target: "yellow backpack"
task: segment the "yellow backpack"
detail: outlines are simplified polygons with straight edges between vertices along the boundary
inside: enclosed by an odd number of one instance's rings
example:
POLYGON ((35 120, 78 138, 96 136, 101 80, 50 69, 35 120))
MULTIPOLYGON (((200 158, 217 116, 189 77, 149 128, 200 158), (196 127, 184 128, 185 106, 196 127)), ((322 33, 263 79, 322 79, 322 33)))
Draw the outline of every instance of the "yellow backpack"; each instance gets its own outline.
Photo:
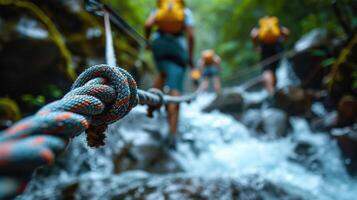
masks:
POLYGON ((269 44, 275 43, 280 38, 281 34, 281 32, 278 18, 276 17, 264 17, 259 20, 259 28, 258 37, 261 42, 269 44))
POLYGON ((160 31, 162 31, 166 33, 174 33, 174 34, 179 32, 183 29, 184 25, 185 15, 185 9, 184 0, 158 0, 158 9, 155 17, 155 21, 158 26, 160 31))
POLYGON ((196 69, 194 69, 193 71, 192 69, 191 75, 191 79, 194 80, 199 80, 201 78, 201 74, 200 70, 196 69))

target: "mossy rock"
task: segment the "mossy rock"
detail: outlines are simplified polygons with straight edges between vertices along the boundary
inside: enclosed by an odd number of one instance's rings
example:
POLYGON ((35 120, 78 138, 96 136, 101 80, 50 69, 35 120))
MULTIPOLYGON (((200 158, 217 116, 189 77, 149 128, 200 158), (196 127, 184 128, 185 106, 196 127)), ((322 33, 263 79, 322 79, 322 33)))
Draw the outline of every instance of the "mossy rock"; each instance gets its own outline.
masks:
POLYGON ((16 102, 9 98, 0 98, 0 120, 5 120, 16 121, 20 119, 21 117, 21 113, 19 108, 16 102))

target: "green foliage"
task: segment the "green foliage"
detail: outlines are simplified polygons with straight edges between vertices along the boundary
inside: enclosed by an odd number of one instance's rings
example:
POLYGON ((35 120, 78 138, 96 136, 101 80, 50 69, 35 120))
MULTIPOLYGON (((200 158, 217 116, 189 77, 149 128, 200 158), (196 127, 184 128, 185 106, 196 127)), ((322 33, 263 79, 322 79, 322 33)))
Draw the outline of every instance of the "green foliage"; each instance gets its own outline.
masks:
POLYGON ((35 96, 31 94, 26 94, 22 96, 22 101, 26 104, 31 107, 39 107, 44 106, 46 102, 45 97, 41 95, 35 96))
POLYGON ((353 85, 353 89, 357 89, 357 72, 356 70, 353 74, 353 81, 354 79, 353 85))
MULTIPOLYGON (((252 28, 256 26, 259 19, 266 15, 270 15, 277 16, 280 20, 282 25, 286 26, 291 30, 291 34, 287 43, 287 48, 292 48, 295 42, 304 34, 317 27, 327 29, 332 35, 343 35, 343 31, 339 25, 336 17, 333 11, 330 0, 297 0, 293 1, 279 0, 199 0, 187 1, 188 6, 192 9, 195 19, 196 51, 196 59, 198 59, 202 50, 210 48, 214 48, 222 58, 223 74, 229 75, 237 72, 249 70, 251 66, 259 61, 259 56, 253 49, 250 37, 250 32, 252 28)), ((118 10, 138 31, 142 33, 144 21, 149 14, 151 9, 155 7, 156 0, 137 0, 135 1, 110 1, 118 10)), ((340 0, 338 3, 346 7, 354 0, 340 0)), ((333 58, 326 59, 325 65, 332 65, 333 58)), ((357 24, 357 18, 352 19, 353 24, 357 24)))
POLYGON ((318 49, 314 50, 312 50, 311 53, 313 56, 322 57, 326 57, 326 52, 322 50, 318 49))
MULTIPOLYGON (((198 42, 197 49, 199 51, 206 48, 215 48, 223 59, 223 69, 229 72, 224 74, 236 74, 234 72, 246 71, 259 61, 259 56, 253 49, 251 44, 250 33, 251 29, 256 26, 259 19, 266 15, 271 15, 279 17, 281 24, 287 27, 292 31, 287 44, 287 48, 291 48, 298 39, 304 34, 318 27, 326 28, 331 33, 337 35, 343 35, 342 29, 339 27, 331 6, 330 1, 324 0, 309 0, 297 1, 275 0, 202 0, 189 1, 196 18, 196 33, 198 42)), ((329 62, 333 61, 330 58, 329 62)))
POLYGON ((7 98, 0 98, 0 119, 3 119, 15 121, 19 120, 21 117, 20 109, 19 108, 15 101, 11 99, 6 97, 7 98))
POLYGON ((114 8, 118 13, 118 14, 126 20, 127 20, 130 25, 135 28, 138 32, 143 33, 143 25, 146 18, 149 14, 152 8, 154 8, 156 4, 155 1, 151 0, 145 0, 125 1, 121 1, 107 0, 103 2, 105 2, 114 7, 114 8))
POLYGON ((46 85, 43 90, 45 91, 43 92, 45 96, 52 98, 57 99, 61 98, 63 96, 63 92, 58 86, 52 84, 46 85))
POLYGON ((329 58, 328 58, 324 60, 323 59, 322 65, 323 67, 327 67, 333 65, 335 63, 336 59, 335 57, 331 57, 329 58))

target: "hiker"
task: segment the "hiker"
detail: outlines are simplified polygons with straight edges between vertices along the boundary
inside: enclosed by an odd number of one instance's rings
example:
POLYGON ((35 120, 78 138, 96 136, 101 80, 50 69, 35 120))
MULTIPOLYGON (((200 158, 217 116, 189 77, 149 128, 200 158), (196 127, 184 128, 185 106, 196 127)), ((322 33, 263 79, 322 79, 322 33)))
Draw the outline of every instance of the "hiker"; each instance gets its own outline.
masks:
MULTIPOLYGON (((145 38, 151 41, 149 48, 151 48, 154 56, 154 58, 159 74, 155 82, 154 87, 159 89, 168 88, 169 94, 173 96, 180 96, 183 90, 183 82, 187 64, 192 68, 193 64, 193 54, 194 42, 193 25, 194 25, 192 13, 190 9, 186 8, 184 0, 157 0, 157 9, 153 11, 145 23, 145 38), (156 32, 152 34, 152 28, 157 28, 156 32)), ((171 148, 175 148, 177 130, 179 113, 179 105, 175 104, 171 104, 167 106, 169 127, 170 134, 168 139, 169 147, 171 148)))
POLYGON ((276 82, 277 82, 275 73, 280 61, 281 56, 279 55, 283 50, 283 42, 287 40, 289 34, 289 30, 286 27, 280 26, 278 17, 265 16, 259 20, 259 27, 255 27, 251 32, 251 36, 253 43, 254 47, 259 51, 261 55, 261 59, 263 63, 263 79, 265 87, 268 92, 272 96, 275 91, 276 82))
POLYGON ((202 88, 203 90, 207 90, 209 86, 210 81, 214 81, 213 82, 214 89, 217 94, 219 94, 221 90, 220 75, 219 77, 220 71, 220 66, 221 60, 214 50, 210 49, 202 52, 201 58, 199 62, 199 66, 202 72, 203 76, 202 88))

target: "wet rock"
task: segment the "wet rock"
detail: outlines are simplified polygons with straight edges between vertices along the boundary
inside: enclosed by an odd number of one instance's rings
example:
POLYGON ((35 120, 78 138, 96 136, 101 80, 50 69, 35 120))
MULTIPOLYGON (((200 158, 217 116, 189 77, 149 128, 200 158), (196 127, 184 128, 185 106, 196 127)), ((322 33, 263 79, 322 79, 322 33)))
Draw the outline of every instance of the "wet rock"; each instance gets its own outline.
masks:
POLYGON ((307 168, 309 170, 315 172, 319 172, 322 167, 322 163, 319 159, 317 155, 318 151, 317 148, 308 142, 304 141, 300 141, 295 147, 294 150, 294 154, 288 158, 291 161, 300 164, 307 168))
POLYGON ((300 87, 293 86, 289 86, 281 89, 277 91, 274 95, 275 103, 277 107, 283 110, 289 114, 290 115, 305 115, 310 112, 311 104, 312 106, 313 95, 309 92, 300 87))
MULTIPOLYGON (((236 199, 249 200, 274 199, 299 200, 303 198, 296 194, 291 193, 279 186, 258 176, 248 176, 242 177, 238 180, 230 178, 213 178, 193 176, 189 176, 182 174, 161 176, 157 176, 139 172, 131 172, 120 175, 99 177, 88 177, 77 180, 75 184, 71 183, 68 188, 72 189, 73 184, 77 192, 75 197, 79 199, 134 199, 132 200, 146 199, 150 200, 157 199, 204 199, 211 200, 221 199, 232 200, 236 199)), ((36 197, 42 199, 46 194, 38 192, 36 197)), ((36 196, 28 191, 28 197, 36 196)), ((43 192, 46 189, 42 188, 43 192)))
POLYGON ((13 122, 9 120, 0 120, 0 131, 8 128, 12 126, 13 122))
MULTIPOLYGON (((137 112, 133 111, 130 116, 127 117, 111 127, 113 135, 118 133, 118 129, 122 136, 121 140, 131 143, 130 148, 127 154, 129 159, 130 167, 126 168, 122 166, 124 171, 131 169, 140 169, 155 173, 170 173, 182 171, 182 167, 178 163, 172 156, 165 143, 167 135, 163 133, 161 124, 166 124, 166 118, 163 116, 152 119, 147 117, 145 112, 137 112), (159 121, 159 123, 155 122, 153 121, 159 121)), ((116 154, 119 156, 123 149, 116 154)))
POLYGON ((241 94, 233 90, 226 90, 228 91, 224 91, 219 95, 218 95, 214 101, 205 108, 204 109, 205 112, 210 112, 214 110, 218 110, 221 112, 233 115, 237 115, 242 112, 243 108, 243 103, 244 105, 243 99, 241 94))
POLYGON ((263 132, 262 127, 262 120, 261 111, 257 109, 249 109, 242 115, 241 122, 249 128, 250 129, 255 131, 253 132, 259 133, 263 132))
POLYGON ((349 172, 354 175, 357 175, 357 124, 353 124, 355 125, 349 127, 332 129, 331 133, 334 138, 336 138, 339 147, 340 147, 343 157, 344 157, 346 166, 349 172))
POLYGON ((257 109, 251 109, 244 113, 241 119, 242 123, 246 125, 249 128, 255 133, 260 136, 271 138, 277 138, 287 136, 290 127, 289 122, 289 118, 287 114, 283 111, 278 109, 270 108, 262 111, 257 109))
POLYGON ((246 100, 244 104, 244 110, 258 109, 262 107, 264 103, 263 101, 255 100, 246 100))
POLYGON ((73 200, 77 199, 75 197, 77 191, 79 187, 79 184, 78 183, 75 183, 68 185, 63 188, 62 189, 62 195, 64 199, 69 200, 73 200))
MULTIPOLYGON (((48 93, 47 86, 54 85, 62 91, 68 91, 73 81, 74 74, 81 72, 87 67, 96 64, 104 63, 105 42, 103 31, 102 17, 90 14, 85 8, 85 1, 67 0, 52 1, 42 0, 37 0, 28 2, 31 8, 19 6, 8 2, 0 6, 0 85, 1 83, 0 94, 3 96, 8 96, 15 100, 20 106, 22 113, 26 114, 35 112, 38 108, 34 108, 22 99, 22 95, 27 94, 40 95, 45 97, 46 102, 53 101, 59 97, 48 93)), ((121 39, 121 43, 114 43, 116 49, 121 52, 119 60, 122 66, 128 66, 127 70, 133 72, 134 61, 137 60, 137 50, 139 45, 129 36, 124 31, 113 26, 113 32, 120 33, 113 36, 120 35, 121 39)), ((116 9, 135 9, 125 6, 126 3, 118 3, 116 9)))
POLYGON ((18 39, 10 42, 4 43, 0 51, 0 71, 1 77, 0 84, 4 85, 1 90, 1 94, 10 94, 13 96, 17 97, 22 94, 31 93, 38 94, 41 90, 42 86, 46 83, 57 82, 60 78, 65 79, 63 75, 55 67, 61 59, 60 54, 56 46, 52 43, 48 41, 39 41, 22 39, 18 39))
POLYGON ((352 96, 346 95, 347 96, 343 96, 339 102, 338 107, 338 126, 349 126, 357 122, 357 99, 352 96))
POLYGON ((287 136, 289 127, 289 118, 287 114, 287 113, 282 110, 276 109, 271 109, 264 110, 262 114, 263 124, 263 129, 268 135, 276 137, 282 137, 287 136))
POLYGON ((154 142, 151 143, 149 142, 145 144, 136 145, 138 146, 133 147, 131 151, 133 156, 137 159, 137 161, 133 168, 138 169, 144 170, 153 173, 162 174, 169 173, 173 173, 182 171, 182 167, 177 163, 171 155, 169 150, 162 143, 154 142))
POLYGON ((320 29, 315 29, 311 31, 305 35, 300 38, 296 43, 294 47, 294 50, 298 52, 300 52, 316 47, 320 47, 329 44, 329 40, 327 32, 327 30, 318 28, 320 29))
POLYGON ((357 122, 357 100, 352 96, 346 96, 342 97, 338 104, 338 106, 337 111, 333 111, 328 113, 323 116, 318 117, 312 120, 311 124, 312 130, 317 131, 329 131, 333 128, 343 127, 350 126, 357 122))
POLYGON ((330 131, 332 128, 337 126, 338 116, 337 112, 333 111, 334 112, 327 113, 325 116, 319 117, 312 119, 310 126, 313 132, 323 132, 330 131))
POLYGON ((14 198, 18 192, 19 191, 21 191, 25 188, 19 187, 24 183, 22 179, 11 177, 1 176, 0 179, 0 199, 14 199, 14 198))

